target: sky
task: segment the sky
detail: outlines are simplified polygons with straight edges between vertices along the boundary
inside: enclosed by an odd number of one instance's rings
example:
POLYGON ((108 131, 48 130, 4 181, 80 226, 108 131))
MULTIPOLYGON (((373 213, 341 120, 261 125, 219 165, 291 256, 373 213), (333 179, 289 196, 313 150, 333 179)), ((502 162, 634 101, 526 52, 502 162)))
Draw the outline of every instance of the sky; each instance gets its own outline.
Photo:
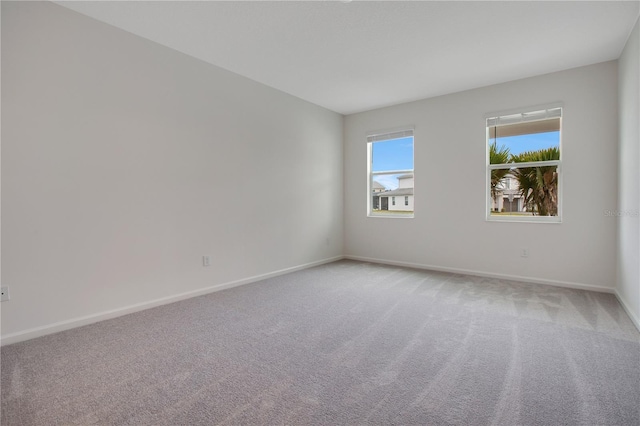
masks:
MULTIPOLYGON (((413 169, 413 136, 385 141, 377 142, 373 143, 372 162, 372 171, 401 170, 413 169)), ((398 186, 398 174, 393 175, 383 175, 375 176, 374 180, 380 183, 388 189, 396 189, 398 186)))
MULTIPOLYGON (((532 151, 553 147, 559 147, 560 139, 559 131, 522 135, 509 137, 497 138, 497 147, 499 148, 503 145, 509 148, 511 154, 517 155, 523 152, 532 151)), ((490 138, 489 143, 493 143, 494 139, 490 138)))
POLYGON ((384 186, 387 190, 391 190, 399 188, 398 187, 398 178, 399 174, 395 174, 397 175, 382 175, 376 176, 374 177, 374 181, 376 181, 384 186))
POLYGON ((400 170, 413 169, 413 136, 385 141, 377 142, 373 143, 373 152, 372 171, 400 170))

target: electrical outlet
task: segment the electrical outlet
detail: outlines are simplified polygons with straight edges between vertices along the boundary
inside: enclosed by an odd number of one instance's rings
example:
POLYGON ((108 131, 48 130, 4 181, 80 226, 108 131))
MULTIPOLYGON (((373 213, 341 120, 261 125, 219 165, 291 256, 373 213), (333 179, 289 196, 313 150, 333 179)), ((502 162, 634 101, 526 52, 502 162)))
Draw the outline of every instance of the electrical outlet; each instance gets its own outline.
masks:
POLYGON ((211 266, 212 260, 211 261, 211 256, 206 255, 204 256, 203 257, 203 266, 211 266))
POLYGON ((1 287, 0 288, 0 301, 6 301, 10 299, 9 292, 9 287, 5 286, 1 287))
POLYGON ((521 248, 521 254, 520 252, 521 257, 525 258, 529 257, 529 249, 527 248, 521 248))

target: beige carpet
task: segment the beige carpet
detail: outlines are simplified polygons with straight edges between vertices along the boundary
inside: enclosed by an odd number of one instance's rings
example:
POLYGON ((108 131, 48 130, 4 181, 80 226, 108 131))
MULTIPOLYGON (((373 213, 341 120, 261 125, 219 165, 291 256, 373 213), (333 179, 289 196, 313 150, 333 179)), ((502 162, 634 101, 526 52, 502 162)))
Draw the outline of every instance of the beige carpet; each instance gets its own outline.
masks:
POLYGON ((2 425, 306 425, 363 425, 640 425, 640 337, 613 295, 347 261, 342 261, 1 348, 2 425))

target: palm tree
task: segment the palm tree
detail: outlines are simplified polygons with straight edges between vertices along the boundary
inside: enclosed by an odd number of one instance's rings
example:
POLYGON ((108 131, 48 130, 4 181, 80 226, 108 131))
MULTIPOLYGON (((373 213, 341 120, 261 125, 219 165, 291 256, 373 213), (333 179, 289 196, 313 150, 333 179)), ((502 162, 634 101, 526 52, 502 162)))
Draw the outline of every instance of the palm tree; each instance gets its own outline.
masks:
MULTIPOLYGON (((520 193, 528 210, 543 216, 557 216, 558 184, 557 166, 544 166, 540 167, 533 167, 517 168, 512 171, 513 174, 518 181, 520 193)), ((511 160, 515 163, 542 161, 559 160, 560 156, 558 147, 552 147, 536 151, 524 152, 520 154, 511 156, 511 160)))
MULTIPOLYGON (((490 146, 490 150, 489 154, 490 158, 490 164, 503 164, 508 163, 511 157, 509 148, 503 145, 499 149, 497 146, 497 141, 495 140, 490 146)), ((509 169, 493 169, 491 172, 491 195, 497 206, 497 188, 498 186, 509 172, 509 169)))

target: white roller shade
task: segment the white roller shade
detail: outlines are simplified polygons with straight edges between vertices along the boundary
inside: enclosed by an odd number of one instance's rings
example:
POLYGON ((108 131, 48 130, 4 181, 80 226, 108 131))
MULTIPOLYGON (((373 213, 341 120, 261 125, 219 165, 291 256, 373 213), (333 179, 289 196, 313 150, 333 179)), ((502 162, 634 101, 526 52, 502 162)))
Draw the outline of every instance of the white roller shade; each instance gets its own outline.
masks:
POLYGON ((489 138, 495 138, 506 137, 549 132, 560 130, 561 122, 562 108, 555 108, 528 112, 494 117, 487 119, 487 127, 489 131, 489 138))
POLYGON ((371 134, 367 135, 367 142, 375 142, 402 138, 407 137, 411 137, 415 134, 413 129, 404 129, 406 130, 401 130, 384 133, 371 134))

